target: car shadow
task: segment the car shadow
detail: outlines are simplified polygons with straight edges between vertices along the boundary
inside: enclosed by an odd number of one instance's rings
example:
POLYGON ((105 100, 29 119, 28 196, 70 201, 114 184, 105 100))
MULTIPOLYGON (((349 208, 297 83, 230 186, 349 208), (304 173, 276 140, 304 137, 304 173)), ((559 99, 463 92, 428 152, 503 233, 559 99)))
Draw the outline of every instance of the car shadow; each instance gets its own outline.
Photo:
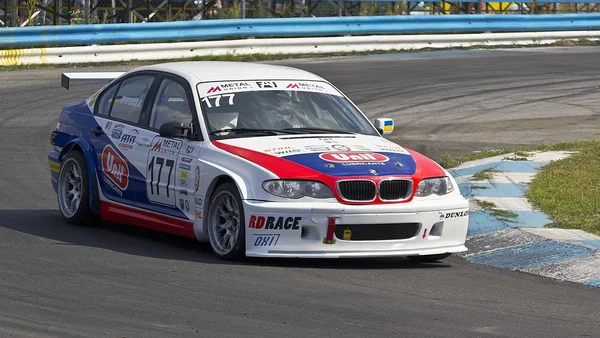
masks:
POLYGON ((216 257, 208 243, 201 243, 193 239, 164 233, 131 225, 119 224, 105 222, 99 225, 81 226, 76 226, 65 223, 58 210, 0 210, 0 228, 10 229, 14 231, 55 241, 51 245, 75 245, 101 248, 127 254, 155 258, 195 262, 209 264, 225 264, 252 265, 275 267, 309 268, 324 269, 414 269, 450 267, 449 263, 433 263, 425 264, 412 261, 405 258, 353 258, 329 259, 262 258, 249 258, 244 262, 230 262, 222 260, 216 257))

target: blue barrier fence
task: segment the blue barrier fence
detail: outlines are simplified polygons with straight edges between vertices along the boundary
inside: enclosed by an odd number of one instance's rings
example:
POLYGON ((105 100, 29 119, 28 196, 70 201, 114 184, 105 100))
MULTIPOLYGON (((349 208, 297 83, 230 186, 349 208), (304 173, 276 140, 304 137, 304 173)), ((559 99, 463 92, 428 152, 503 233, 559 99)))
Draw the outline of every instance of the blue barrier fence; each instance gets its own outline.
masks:
POLYGON ((546 31, 569 30, 589 30, 600 29, 600 14, 557 14, 553 15, 451 15, 415 16, 335 17, 274 19, 247 19, 225 20, 185 21, 162 23, 128 24, 112 24, 10 28, 0 29, 0 47, 7 47, 30 45, 79 45, 152 41, 194 40, 210 38, 241 37, 248 36, 267 37, 344 35, 418 33, 433 33, 448 32, 459 33, 493 31, 546 31))

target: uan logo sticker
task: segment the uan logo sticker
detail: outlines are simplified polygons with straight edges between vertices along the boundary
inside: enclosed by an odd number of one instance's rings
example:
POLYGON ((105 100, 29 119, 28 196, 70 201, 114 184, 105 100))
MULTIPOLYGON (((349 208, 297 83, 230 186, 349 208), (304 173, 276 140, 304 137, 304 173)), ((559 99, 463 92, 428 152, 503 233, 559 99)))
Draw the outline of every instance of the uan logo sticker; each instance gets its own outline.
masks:
POLYGON ((102 167, 103 171, 108 178, 119 188, 123 190, 127 189, 128 185, 129 170, 126 162, 116 151, 112 146, 108 145, 104 149, 102 155, 102 167))
POLYGON ((341 153, 324 153, 319 155, 321 159, 331 162, 341 163, 358 162, 367 162, 371 163, 384 162, 390 161, 388 157, 384 155, 376 153, 364 152, 343 152, 341 153))

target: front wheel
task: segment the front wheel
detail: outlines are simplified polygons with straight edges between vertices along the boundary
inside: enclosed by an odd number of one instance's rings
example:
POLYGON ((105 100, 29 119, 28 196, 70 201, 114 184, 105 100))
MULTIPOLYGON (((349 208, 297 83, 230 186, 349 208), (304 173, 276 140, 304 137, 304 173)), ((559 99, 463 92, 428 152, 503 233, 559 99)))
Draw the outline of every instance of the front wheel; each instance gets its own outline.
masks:
POLYGON ((209 204, 207 218, 207 222, 210 243, 213 250, 221 259, 235 261, 241 260, 245 258, 245 219, 242 202, 241 198, 236 185, 232 182, 227 182, 218 187, 212 197, 209 204))
POLYGON ((442 254, 431 255, 415 256, 408 256, 409 259, 415 261, 425 263, 431 263, 440 261, 450 256, 452 254, 450 253, 446 253, 442 254))

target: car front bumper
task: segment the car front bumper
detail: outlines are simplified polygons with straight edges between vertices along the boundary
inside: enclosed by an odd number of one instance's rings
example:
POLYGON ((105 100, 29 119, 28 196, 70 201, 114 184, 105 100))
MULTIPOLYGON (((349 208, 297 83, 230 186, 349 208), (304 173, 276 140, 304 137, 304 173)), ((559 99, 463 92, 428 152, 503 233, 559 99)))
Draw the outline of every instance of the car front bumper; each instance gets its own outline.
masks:
POLYGON ((413 201, 404 204, 370 205, 346 205, 335 203, 292 203, 244 201, 244 206, 246 221, 246 255, 252 257, 339 258, 409 256, 464 252, 468 225, 468 202, 460 196, 429 201, 413 201))

